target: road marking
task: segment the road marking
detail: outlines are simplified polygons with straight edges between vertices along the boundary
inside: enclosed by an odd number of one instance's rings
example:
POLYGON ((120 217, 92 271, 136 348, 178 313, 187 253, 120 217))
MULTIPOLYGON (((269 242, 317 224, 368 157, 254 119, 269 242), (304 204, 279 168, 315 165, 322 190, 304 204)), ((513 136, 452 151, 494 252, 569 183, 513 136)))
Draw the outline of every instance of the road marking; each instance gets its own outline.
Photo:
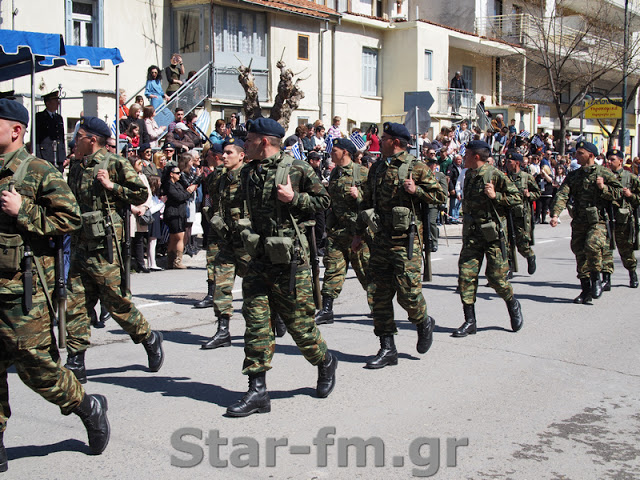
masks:
POLYGON ((550 240, 546 240, 536 241, 536 245, 547 243, 555 242, 555 239, 548 239, 550 240))
POLYGON ((166 301, 162 301, 164 302, 156 302, 138 305, 135 306, 139 309, 142 308, 143 308, 161 305, 166 304, 171 304, 175 302, 166 301))

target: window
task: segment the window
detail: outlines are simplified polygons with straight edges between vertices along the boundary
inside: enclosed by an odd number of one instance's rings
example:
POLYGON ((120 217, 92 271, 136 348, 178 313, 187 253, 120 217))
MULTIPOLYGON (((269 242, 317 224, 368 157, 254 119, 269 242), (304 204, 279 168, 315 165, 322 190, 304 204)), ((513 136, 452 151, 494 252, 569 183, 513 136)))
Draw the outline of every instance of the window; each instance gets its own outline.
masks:
POLYGON ((71 45, 79 46, 100 47, 103 45, 103 0, 66 0, 65 6, 66 28, 66 42, 71 45))
POLYGON ((222 53, 239 53, 252 56, 266 57, 266 18, 263 14, 243 11, 235 9, 215 6, 214 11, 214 35, 215 51, 222 53))
POLYGON ((309 36, 300 34, 298 36, 298 60, 309 60, 309 36))
POLYGON ((198 10, 180 10, 176 12, 176 33, 178 41, 178 53, 182 54, 189 53, 197 53, 200 49, 200 15, 198 10))
POLYGON ((378 52, 376 49, 368 48, 363 48, 362 59, 362 94, 368 96, 378 96, 378 80, 377 76, 378 64, 378 52))
POLYGON ((425 50, 425 56, 424 58, 425 62, 424 79, 427 80, 433 80, 432 61, 433 52, 429 50, 425 50))
POLYGON ((473 91, 473 67, 467 66, 463 66, 462 75, 465 85, 468 90, 473 91))

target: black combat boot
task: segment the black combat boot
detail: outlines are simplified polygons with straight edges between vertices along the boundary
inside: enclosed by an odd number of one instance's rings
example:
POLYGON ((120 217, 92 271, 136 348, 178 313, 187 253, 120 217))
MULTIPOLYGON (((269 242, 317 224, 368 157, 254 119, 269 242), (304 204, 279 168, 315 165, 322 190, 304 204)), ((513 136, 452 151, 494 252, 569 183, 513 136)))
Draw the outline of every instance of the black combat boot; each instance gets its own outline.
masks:
POLYGON ((365 368, 372 369, 378 369, 387 366, 397 365, 398 361, 398 353, 394 341, 394 337, 391 335, 384 335, 379 337, 381 347, 376 356, 365 364, 365 368))
POLYGON ((603 290, 601 281, 600 272, 591 272, 590 276, 591 282, 591 295, 593 299, 597 299, 601 297, 603 290))
POLYGON ((5 472, 8 470, 8 458, 5 447, 4 448, 3 438, 4 432, 0 432, 0 473, 5 472))
POLYGON ((451 337, 465 337, 468 335, 476 334, 477 330, 476 318, 475 313, 475 304, 463 304, 464 322, 459 328, 452 333, 451 337))
POLYGON ((528 274, 532 276, 535 272, 537 267, 536 262, 536 257, 537 256, 533 255, 527 258, 528 270, 528 274))
POLYGON ((234 417, 244 417, 256 413, 267 413, 271 411, 270 398, 266 388, 266 372, 261 372, 254 375, 249 375, 249 388, 246 394, 237 402, 227 408, 227 416, 234 417))
POLYGON ((90 395, 85 393, 80 405, 72 412, 80 417, 88 433, 88 440, 89 446, 94 454, 101 454, 106 448, 108 444, 110 436, 110 425, 106 413, 108 408, 107 403, 107 399, 102 395, 90 395))
POLYGON ((523 322, 523 317, 520 302, 512 296, 512 299, 506 302, 508 310, 510 316, 512 331, 517 332, 522 328, 523 322))
POLYGON ((283 337, 287 333, 287 328, 282 318, 279 314, 275 314, 272 321, 272 325, 273 331, 275 336, 279 338, 283 337))
POLYGON ((221 347, 226 347, 231 346, 231 338, 229 330, 230 315, 221 315, 218 320, 218 324, 217 331, 213 337, 201 346, 201 349, 213 349, 221 347))
POLYGON ((76 355, 68 354, 67 363, 63 366, 72 372, 81 384, 86 384, 87 380, 85 364, 85 351, 77 353, 76 355))
POLYGON ((417 348, 418 353, 423 354, 427 352, 430 348, 433 342, 433 332, 435 325, 435 320, 431 317, 427 315, 426 319, 422 322, 416 325, 418 335, 417 348))
POLYGON ((318 366, 317 395, 318 398, 325 398, 334 390, 336 379, 335 374, 338 363, 338 359, 334 355, 327 351, 322 361, 318 366))
POLYGON ((611 291, 611 273, 603 272, 602 275, 602 290, 605 291, 611 291))
POLYGON ((208 308, 213 307, 214 302, 214 298, 215 282, 208 279, 208 292, 206 296, 200 301, 194 304, 194 308, 208 308))
POLYGON ((592 299, 591 288, 591 282, 589 278, 580 278, 581 286, 582 290, 579 296, 574 299, 574 303, 579 304, 591 304, 592 299))
POLYGON ((629 272, 630 282, 630 288, 638 288, 639 283, 638 281, 638 277, 636 272, 635 269, 629 272))
POLYGON ((110 313, 104 305, 103 306, 101 301, 101 307, 100 320, 104 328, 104 323, 108 320, 112 318, 110 313))
POLYGON ((322 309, 316 314, 315 321, 317 325, 328 324, 334 323, 333 305, 334 299, 330 297, 323 296, 322 301, 322 309))
POLYGON ((142 341, 142 343, 147 353, 150 371, 155 372, 159 371, 163 364, 164 358, 164 354, 162 346, 163 336, 161 332, 157 331, 151 331, 150 335, 147 339, 142 341))

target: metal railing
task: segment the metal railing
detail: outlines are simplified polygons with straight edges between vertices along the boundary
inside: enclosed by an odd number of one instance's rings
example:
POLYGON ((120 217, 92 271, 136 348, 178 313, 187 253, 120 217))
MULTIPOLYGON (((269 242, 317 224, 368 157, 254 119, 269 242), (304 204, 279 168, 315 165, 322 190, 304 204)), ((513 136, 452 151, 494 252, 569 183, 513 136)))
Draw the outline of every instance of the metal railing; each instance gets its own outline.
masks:
POLYGON ((442 115, 447 115, 449 114, 466 118, 471 117, 475 112, 475 96, 473 91, 463 89, 439 88, 437 89, 438 109, 438 113, 442 115))

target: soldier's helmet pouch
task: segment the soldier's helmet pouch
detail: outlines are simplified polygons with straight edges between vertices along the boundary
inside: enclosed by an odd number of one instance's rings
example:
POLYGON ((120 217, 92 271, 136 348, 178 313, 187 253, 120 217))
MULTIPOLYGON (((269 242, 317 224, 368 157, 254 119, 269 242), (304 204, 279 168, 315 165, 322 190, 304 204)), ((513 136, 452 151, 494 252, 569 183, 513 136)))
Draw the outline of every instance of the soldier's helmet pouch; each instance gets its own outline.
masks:
POLYGON ((520 204, 516 205, 511 208, 512 215, 516 218, 523 218, 524 216, 524 205, 520 204))
POLYGON ((228 228, 223 218, 219 214, 215 214, 211 216, 209 223, 211 227, 215 234, 221 237, 225 237, 228 228))
POLYGON ((629 221, 630 217, 630 212, 628 208, 618 208, 615 214, 615 222, 621 225, 625 224, 629 221))
POLYGON ((360 213, 362 221, 367 224, 373 234, 379 233, 382 229, 380 218, 373 208, 364 210, 360 213))
POLYGON ((253 258, 257 257, 259 252, 260 239, 260 235, 254 232, 249 228, 245 228, 247 229, 242 230, 240 234, 243 245, 248 254, 253 258))
POLYGON ((104 217, 101 211, 90 211, 82 214, 82 225, 84 234, 87 239, 98 239, 106 236, 104 217))
POLYGON ((585 210, 586 215, 587 223, 592 225, 598 223, 600 219, 598 208, 595 206, 591 206, 593 207, 587 207, 585 210))
POLYGON ((266 254, 272 264, 289 264, 291 261, 293 253, 293 239, 289 237, 282 237, 278 236, 276 237, 266 237, 264 246, 266 254))
POLYGON ((9 272, 17 272, 21 271, 21 263, 24 256, 24 243, 21 234, 14 234, 0 233, 0 271, 9 272))
POLYGON ((406 232, 409 228, 411 220, 411 210, 407 207, 401 206, 397 206, 392 208, 392 228, 397 232, 406 232))
POLYGON ((499 232, 497 224, 493 221, 489 221, 480 225, 480 228, 484 237, 487 242, 491 242, 495 241, 499 239, 499 232))

